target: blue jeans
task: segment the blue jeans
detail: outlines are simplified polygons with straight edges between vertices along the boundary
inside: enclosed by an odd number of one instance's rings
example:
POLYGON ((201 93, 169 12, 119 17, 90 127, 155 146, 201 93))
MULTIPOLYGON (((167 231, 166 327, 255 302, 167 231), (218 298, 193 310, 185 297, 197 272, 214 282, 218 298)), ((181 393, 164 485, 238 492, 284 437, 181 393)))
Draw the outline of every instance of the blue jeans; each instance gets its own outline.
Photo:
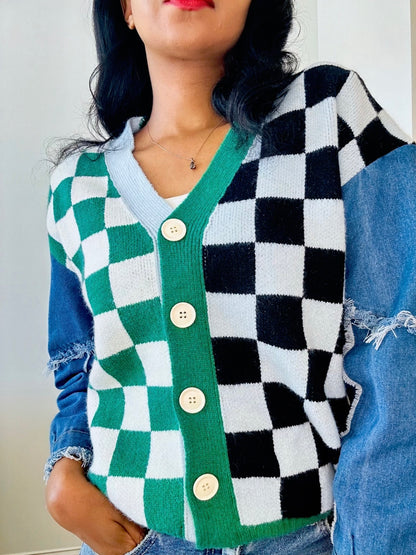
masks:
MULTIPOLYGON (((256 541, 233 549, 229 548, 219 549, 196 549, 195 544, 185 540, 150 530, 139 545, 125 555, 279 555, 331 555, 333 551, 330 536, 330 526, 325 520, 302 528, 292 533, 283 536, 256 541)), ((84 543, 81 548, 80 555, 97 555, 84 543)))

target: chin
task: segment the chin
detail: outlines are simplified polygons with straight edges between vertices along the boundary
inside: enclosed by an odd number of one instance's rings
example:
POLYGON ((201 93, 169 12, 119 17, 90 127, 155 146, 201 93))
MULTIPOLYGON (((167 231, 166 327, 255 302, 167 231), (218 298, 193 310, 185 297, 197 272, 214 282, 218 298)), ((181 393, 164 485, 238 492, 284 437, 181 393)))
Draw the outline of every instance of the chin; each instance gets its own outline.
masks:
POLYGON ((184 33, 183 29, 171 28, 163 33, 163 45, 159 39, 157 47, 159 54, 168 55, 169 57, 187 59, 222 59, 229 50, 234 46, 238 39, 239 35, 222 37, 220 33, 214 28, 205 28, 201 29, 200 26, 195 25, 192 30, 188 28, 188 32, 184 33))

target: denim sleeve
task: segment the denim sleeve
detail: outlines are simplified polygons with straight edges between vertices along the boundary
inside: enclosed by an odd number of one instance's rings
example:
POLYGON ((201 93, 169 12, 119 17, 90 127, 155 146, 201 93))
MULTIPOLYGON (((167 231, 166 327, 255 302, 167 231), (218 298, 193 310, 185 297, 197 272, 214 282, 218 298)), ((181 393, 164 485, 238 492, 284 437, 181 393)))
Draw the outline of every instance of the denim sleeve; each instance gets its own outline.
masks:
POLYGON ((45 466, 45 479, 47 479, 55 463, 64 456, 82 461, 84 467, 88 467, 91 462, 92 452, 86 409, 86 401, 88 382, 88 375, 94 354, 93 321, 91 313, 83 299, 79 280, 76 274, 61 263, 59 263, 51 252, 51 273, 48 324, 48 346, 49 356, 48 369, 54 373, 56 387, 61 390, 57 398, 58 412, 51 423, 50 434, 50 457, 45 466))
POLYGON ((416 227, 416 145, 410 144, 396 149, 367 166, 343 187, 347 233, 346 282, 346 319, 349 351, 344 355, 345 378, 356 385, 355 408, 348 433, 344 436, 334 484, 334 495, 336 503, 336 519, 333 538, 336 554, 341 555, 355 553, 388 553, 394 555, 416 552, 416 227))

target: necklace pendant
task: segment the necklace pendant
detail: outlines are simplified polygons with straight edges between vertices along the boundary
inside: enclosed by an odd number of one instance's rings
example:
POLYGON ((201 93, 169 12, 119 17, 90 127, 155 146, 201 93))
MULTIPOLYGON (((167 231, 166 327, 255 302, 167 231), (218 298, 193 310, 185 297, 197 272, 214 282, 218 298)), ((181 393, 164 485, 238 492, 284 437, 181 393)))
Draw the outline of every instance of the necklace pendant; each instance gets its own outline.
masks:
POLYGON ((189 166, 191 170, 197 169, 196 168, 196 164, 193 158, 191 158, 190 166, 189 166))

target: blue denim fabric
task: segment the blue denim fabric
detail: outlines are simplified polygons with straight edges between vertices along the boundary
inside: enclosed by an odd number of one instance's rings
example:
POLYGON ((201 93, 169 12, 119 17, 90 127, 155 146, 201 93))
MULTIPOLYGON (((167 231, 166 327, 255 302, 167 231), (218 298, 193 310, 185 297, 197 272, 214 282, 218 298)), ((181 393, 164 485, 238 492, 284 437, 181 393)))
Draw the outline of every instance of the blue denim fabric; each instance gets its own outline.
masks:
MULTIPOLYGON (((330 555, 332 551, 332 544, 330 539, 329 524, 325 521, 321 521, 315 524, 304 527, 290 534, 284 536, 257 541, 232 549, 228 548, 220 549, 196 549, 195 544, 175 537, 150 530, 141 543, 125 555, 235 555, 319 555, 330 555)), ((84 543, 81 548, 80 555, 97 555, 84 543)))
POLYGON ((62 391, 57 398, 58 413, 53 420, 50 429, 50 445, 51 455, 45 467, 45 478, 47 478, 55 462, 64 456, 82 460, 85 467, 89 465, 92 455, 92 451, 86 411, 86 400, 88 381, 88 372, 91 363, 93 350, 93 319, 82 297, 79 280, 75 274, 62 265, 51 255, 51 275, 48 324, 48 348, 50 359, 47 367, 55 372, 55 386, 62 391))
POLYGON ((359 310, 354 328, 355 346, 344 358, 344 368, 349 377, 361 385, 362 393, 353 418, 349 434, 344 437, 334 484, 334 494, 337 507, 334 534, 335 552, 339 555, 395 554, 416 553, 416 354, 415 319, 409 321, 409 328, 397 328, 385 336, 378 349, 364 342, 367 331, 358 327, 368 320, 368 311, 379 317, 395 317, 401 311, 409 311, 416 317, 416 145, 409 145, 395 151, 374 163, 351 180, 344 188, 347 229, 347 257, 346 296, 352 299, 359 310))

